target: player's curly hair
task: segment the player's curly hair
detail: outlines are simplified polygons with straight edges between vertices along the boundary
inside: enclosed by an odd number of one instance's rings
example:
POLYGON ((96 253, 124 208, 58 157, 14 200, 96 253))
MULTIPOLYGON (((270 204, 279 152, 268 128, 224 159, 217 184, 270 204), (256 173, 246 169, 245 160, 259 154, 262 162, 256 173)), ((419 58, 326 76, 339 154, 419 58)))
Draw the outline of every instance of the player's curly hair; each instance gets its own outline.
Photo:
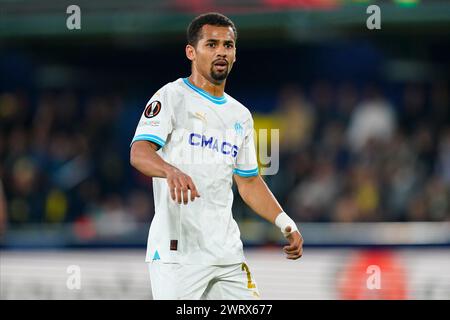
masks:
POLYGON ((197 16, 189 25, 187 31, 187 40, 189 44, 195 47, 201 37, 201 28, 205 25, 222 26, 227 27, 231 27, 234 33, 235 42, 237 39, 237 31, 235 26, 233 22, 227 17, 219 13, 213 12, 209 12, 211 13, 207 13, 197 16))

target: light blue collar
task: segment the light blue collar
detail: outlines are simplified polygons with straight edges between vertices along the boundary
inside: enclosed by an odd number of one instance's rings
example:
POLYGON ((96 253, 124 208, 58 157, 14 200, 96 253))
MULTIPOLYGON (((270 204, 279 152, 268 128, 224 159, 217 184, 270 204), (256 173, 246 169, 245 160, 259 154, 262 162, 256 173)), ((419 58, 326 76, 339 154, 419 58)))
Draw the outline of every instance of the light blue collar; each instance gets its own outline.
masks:
POLYGON ((227 101, 227 99, 225 95, 224 95, 221 97, 216 97, 210 94, 204 90, 196 86, 190 82, 188 78, 182 78, 183 82, 189 87, 196 92, 205 98, 214 103, 220 105, 225 104, 227 101))

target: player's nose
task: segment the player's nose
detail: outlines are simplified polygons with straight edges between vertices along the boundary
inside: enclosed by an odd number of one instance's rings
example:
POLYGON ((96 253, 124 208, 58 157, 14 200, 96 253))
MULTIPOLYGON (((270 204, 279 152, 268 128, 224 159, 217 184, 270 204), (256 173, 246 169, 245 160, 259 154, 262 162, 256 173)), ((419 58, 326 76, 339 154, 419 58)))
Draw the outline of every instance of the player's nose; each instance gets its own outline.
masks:
POLYGON ((219 57, 225 58, 227 56, 227 52, 225 47, 220 45, 220 46, 217 47, 216 56, 216 58, 221 58, 219 57))

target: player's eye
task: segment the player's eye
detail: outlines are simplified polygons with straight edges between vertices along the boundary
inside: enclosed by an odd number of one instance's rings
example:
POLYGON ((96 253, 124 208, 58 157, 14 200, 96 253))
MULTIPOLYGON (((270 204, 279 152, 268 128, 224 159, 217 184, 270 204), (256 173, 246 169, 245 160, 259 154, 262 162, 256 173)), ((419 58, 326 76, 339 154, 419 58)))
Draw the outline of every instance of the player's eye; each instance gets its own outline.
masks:
POLYGON ((207 46, 213 48, 215 47, 215 43, 207 43, 207 46))
POLYGON ((227 43, 229 44, 225 44, 225 47, 229 49, 233 48, 233 44, 227 43))

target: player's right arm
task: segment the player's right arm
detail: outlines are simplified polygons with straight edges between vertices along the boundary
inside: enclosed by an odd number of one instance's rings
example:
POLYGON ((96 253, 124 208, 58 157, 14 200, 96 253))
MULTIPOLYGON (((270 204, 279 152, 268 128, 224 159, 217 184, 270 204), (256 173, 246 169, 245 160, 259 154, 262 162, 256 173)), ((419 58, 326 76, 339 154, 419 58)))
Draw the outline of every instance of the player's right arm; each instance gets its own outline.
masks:
POLYGON ((174 126, 174 121, 173 111, 171 107, 175 102, 173 101, 174 93, 167 84, 157 92, 148 102, 143 112, 137 127, 135 134, 131 143, 130 160, 131 165, 146 176, 153 177, 166 178, 170 191, 172 199, 180 203, 188 204, 188 192, 190 189, 190 198, 192 202, 199 194, 191 178, 180 170, 167 162, 156 152, 160 148, 164 148, 166 141, 174 126))
POLYGON ((180 170, 163 160, 156 152, 159 146, 149 141, 142 140, 134 142, 131 147, 130 158, 130 162, 132 166, 145 175, 151 177, 155 177, 166 178, 170 191, 172 199, 180 204, 182 202, 187 205, 188 201, 188 190, 190 190, 190 197, 191 201, 200 196, 191 178, 180 170))

